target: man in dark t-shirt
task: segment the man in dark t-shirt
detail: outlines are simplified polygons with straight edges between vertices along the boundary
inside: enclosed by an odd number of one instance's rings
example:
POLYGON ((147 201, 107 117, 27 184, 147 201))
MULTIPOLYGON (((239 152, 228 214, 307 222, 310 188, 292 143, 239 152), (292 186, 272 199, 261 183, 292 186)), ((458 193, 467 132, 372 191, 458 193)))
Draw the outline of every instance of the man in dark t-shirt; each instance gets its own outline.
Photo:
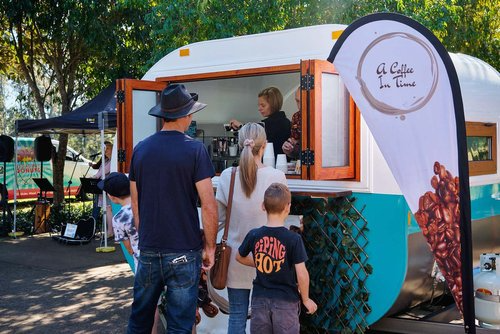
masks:
POLYGON ((197 94, 190 94, 182 84, 172 84, 162 91, 160 104, 150 110, 148 114, 164 119, 162 130, 141 141, 134 149, 129 172, 132 208, 136 226, 139 230, 139 243, 140 255, 134 283, 134 298, 127 333, 151 333, 155 308, 161 292, 166 288, 166 312, 167 332, 181 332, 190 333, 195 320, 198 292, 198 284, 201 268, 208 270, 213 266, 217 228, 217 208, 211 179, 215 174, 209 155, 203 143, 196 141, 184 134, 191 123, 193 113, 202 109, 207 105, 197 102, 197 94), (200 198, 205 245, 202 244, 197 207, 197 197, 200 198))
POLYGON ((267 213, 267 224, 248 233, 239 248, 236 259, 243 264, 255 267, 257 274, 253 284, 252 300, 251 333, 298 334, 300 330, 299 316, 300 299, 310 314, 316 312, 317 306, 309 297, 309 275, 305 265, 307 255, 300 235, 284 228, 284 222, 290 211, 291 195, 287 187, 280 183, 274 183, 265 191, 263 207, 267 213), (253 257, 249 256, 251 252, 253 257))

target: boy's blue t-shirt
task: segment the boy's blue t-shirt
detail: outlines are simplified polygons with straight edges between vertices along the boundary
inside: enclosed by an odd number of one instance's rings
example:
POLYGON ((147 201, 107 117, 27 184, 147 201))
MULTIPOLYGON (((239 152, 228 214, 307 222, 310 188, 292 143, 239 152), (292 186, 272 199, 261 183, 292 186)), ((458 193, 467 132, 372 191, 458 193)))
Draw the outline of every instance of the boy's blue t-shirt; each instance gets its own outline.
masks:
POLYGON ((271 298, 288 301, 300 301, 300 296, 298 291, 295 265, 307 261, 307 255, 300 235, 290 231, 284 227, 273 227, 263 226, 249 232, 240 246, 238 250, 241 256, 246 257, 249 253, 253 254, 254 261, 257 272, 256 278, 253 283, 253 289, 252 298, 257 297, 262 297, 271 298))
POLYGON ((160 131, 147 138, 136 145, 132 156, 129 174, 130 180, 136 182, 138 196, 139 218, 139 247, 141 251, 145 250, 167 252, 178 252, 202 249, 202 244, 197 207, 198 194, 195 184, 199 181, 215 176, 214 168, 204 144, 178 131, 160 131))

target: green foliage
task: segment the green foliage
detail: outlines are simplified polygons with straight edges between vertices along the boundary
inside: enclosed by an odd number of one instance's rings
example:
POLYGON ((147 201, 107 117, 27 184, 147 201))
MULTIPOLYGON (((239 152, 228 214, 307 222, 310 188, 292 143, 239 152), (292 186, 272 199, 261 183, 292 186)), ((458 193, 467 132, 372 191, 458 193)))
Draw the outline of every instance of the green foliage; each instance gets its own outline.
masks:
MULTIPOLYGON (((151 5, 147 0, 139 1, 115 1, 111 2, 94 0, 21 0, 17 1, 0 0, 0 21, 3 33, 0 39, 0 56, 3 64, 9 64, 0 69, 0 73, 29 82, 34 77, 26 78, 30 74, 34 74, 38 77, 45 78, 45 82, 56 82, 56 92, 64 111, 66 106, 69 112, 79 96, 91 98, 112 81, 119 77, 136 77, 142 74, 140 70, 151 49, 149 38, 150 31, 144 23, 144 17, 151 5)), ((42 81, 35 83, 38 88, 42 88, 42 81)))
POLYGON ((61 231, 61 224, 71 223, 75 223, 81 219, 85 219, 92 215, 92 202, 79 202, 77 203, 71 203, 66 205, 62 205, 58 207, 53 207, 49 219, 50 225, 54 231, 61 231))
MULTIPOLYGON (((48 217, 48 223, 52 230, 52 231, 57 232, 61 230, 61 224, 71 222, 77 222, 78 220, 88 218, 92 213, 92 202, 74 202, 64 206, 60 205, 58 206, 52 206, 48 217)), ((34 203, 30 204, 24 204, 17 208, 16 219, 16 231, 20 232, 24 232, 25 235, 31 235, 35 218, 34 203)), ((9 222, 8 226, 5 224, 0 224, 0 237, 6 236, 13 228, 13 222, 9 222)))
MULTIPOLYGON (((90 160, 90 155, 94 153, 101 153, 101 141, 100 134, 92 134, 90 135, 69 135, 68 145, 74 149, 78 152, 82 152, 82 156, 90 160)), ((104 140, 107 141, 113 142, 114 138, 114 135, 105 135, 104 140)), ((94 159, 95 163, 100 159, 100 155, 96 157, 94 159)), ((89 176, 93 174, 96 170, 90 170, 89 176)))
MULTIPOLYGON (((16 222, 16 232, 24 232, 24 235, 29 235, 32 231, 34 220, 33 214, 30 214, 30 210, 18 211, 16 222)), ((5 224, 2 224, 2 229, 0 232, 0 237, 4 237, 13 230, 13 225, 12 222, 9 226, 5 226, 5 224)))
POLYGON ((150 58, 153 47, 150 37, 150 28, 145 22, 144 18, 151 9, 151 3, 146 0, 124 0, 115 2, 97 1, 92 2, 99 3, 98 14, 102 23, 85 35, 89 44, 93 46, 89 54, 89 58, 82 68, 82 75, 85 79, 85 96, 91 98, 108 85, 111 81, 121 78, 140 78, 144 73, 144 64, 150 58), (106 8, 101 8, 104 3, 106 8))
POLYGON ((165 55, 175 49, 194 42, 280 30, 314 24, 329 22, 338 7, 343 6, 343 2, 339 2, 284 0, 263 2, 254 0, 246 0, 234 2, 230 1, 209 1, 180 0, 173 2, 159 2, 146 17, 146 22, 151 25, 151 32, 154 45, 154 51, 153 56, 147 64, 148 68, 165 55))
MULTIPOLYGON (((251 0, 230 1, 210 0, 185 0, 160 2, 144 0, 123 0, 110 2, 95 0, 0 0, 0 74, 27 84, 30 88, 21 99, 30 103, 20 103, 22 110, 12 110, 8 113, 27 114, 23 109, 27 108, 33 118, 44 118, 46 114, 52 116, 69 111, 77 105, 94 96, 111 81, 121 77, 138 78, 157 61, 172 50, 193 42, 280 30, 316 24, 331 23, 349 24, 360 17, 377 12, 392 12, 404 14, 415 19, 431 30, 442 42, 449 51, 470 54, 484 60, 499 69, 499 37, 500 29, 499 2, 492 0, 441 0, 435 1, 413 0, 361 0, 357 1, 285 0, 266 2, 251 0)), ((4 129, 12 129, 12 116, 2 120, 4 129)))
POLYGON ((151 37, 153 41, 153 53, 146 65, 145 70, 173 50, 188 44, 201 41, 286 29, 317 24, 332 23, 348 24, 368 14, 379 12, 391 12, 404 14, 420 22, 435 34, 450 52, 460 52, 479 57, 498 69, 500 18, 498 1, 490 0, 469 1, 465 0, 443 0, 435 1, 413 0, 406 1, 396 0, 323 1, 319 0, 300 1, 296 0, 282 0, 266 2, 251 0, 241 0, 236 2, 208 0, 201 1, 189 0, 161 2, 154 5, 146 16, 146 21, 151 27, 151 37))
MULTIPOLYGON (((120 76, 139 76, 141 66, 148 57, 150 48, 148 42, 149 30, 144 26, 143 17, 151 4, 146 0, 129 1, 125 0, 111 2, 96 0, 0 0, 0 23, 2 31, 0 38, 0 63, 9 65, 0 67, 0 73, 27 84, 30 91, 30 97, 36 107, 31 111, 34 117, 37 110, 39 118, 46 118, 49 101, 58 105, 60 114, 71 112, 77 102, 93 97, 113 80, 120 76)), ((66 154, 67 136, 63 134, 58 137, 60 143, 57 160, 54 165, 54 186, 56 190, 54 200, 56 204, 63 202, 63 180, 64 158, 66 154)))
POLYGON ((455 52, 469 54, 484 60, 497 69, 500 69, 500 61, 498 55, 500 51, 500 2, 493 0, 480 0, 476 1, 460 0, 445 0, 431 1, 411 0, 409 1, 399 1, 396 12, 406 15, 416 20, 433 32, 443 44, 449 52, 455 52))

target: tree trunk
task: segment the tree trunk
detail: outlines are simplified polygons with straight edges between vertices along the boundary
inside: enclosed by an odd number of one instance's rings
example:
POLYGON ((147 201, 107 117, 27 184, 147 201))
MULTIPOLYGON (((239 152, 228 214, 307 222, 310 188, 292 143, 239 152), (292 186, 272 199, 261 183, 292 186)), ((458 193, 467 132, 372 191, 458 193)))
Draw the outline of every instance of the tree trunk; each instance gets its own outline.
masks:
POLYGON ((67 150, 68 134, 60 134, 58 139, 59 141, 59 145, 57 153, 55 155, 55 160, 53 160, 53 184, 55 189, 54 196, 54 205, 58 206, 64 202, 64 169, 65 159, 67 150))

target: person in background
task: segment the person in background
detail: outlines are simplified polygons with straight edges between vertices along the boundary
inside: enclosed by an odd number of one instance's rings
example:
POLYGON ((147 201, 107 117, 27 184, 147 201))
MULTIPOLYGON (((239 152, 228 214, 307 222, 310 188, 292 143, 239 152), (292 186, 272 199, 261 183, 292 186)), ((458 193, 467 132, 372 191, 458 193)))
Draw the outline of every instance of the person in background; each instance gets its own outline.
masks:
POLYGON ((480 160, 479 149, 477 142, 473 142, 471 146, 468 151, 468 160, 471 161, 478 161, 480 160))
MULTIPOLYGON (((105 152, 105 175, 108 175, 110 171, 110 164, 113 146, 113 145, 110 141, 106 141, 104 142, 105 148, 104 146, 105 152)), ((103 174, 98 174, 100 173, 100 169, 102 162, 102 158, 95 163, 91 162, 89 162, 89 166, 96 170, 99 169, 93 177, 98 178, 94 176, 98 175, 99 177, 103 174)))
POLYGON ((111 202, 121 206, 120 210, 112 217, 112 224, 114 236, 116 242, 122 242, 129 254, 133 256, 134 262, 134 273, 138 265, 139 251, 138 244, 139 238, 137 230, 135 227, 133 215, 131 207, 130 192, 130 183, 128 177, 124 174, 116 172, 112 172, 103 180, 99 181, 97 185, 99 189, 104 190, 108 195, 111 202))
MULTIPOLYGON (((110 170, 111 160, 113 145, 110 141, 105 141, 105 158, 104 169, 105 177, 110 174, 110 170)), ((112 213, 111 202, 110 204, 109 198, 106 198, 107 202, 106 207, 106 216, 107 238, 109 239, 113 238, 112 213)), ((89 162, 89 166, 93 168, 99 170, 91 177, 97 179, 102 179, 102 174, 103 170, 102 165, 102 158, 96 163, 89 162)), ((100 209, 103 205, 102 195, 99 195, 97 199, 97 203, 94 202, 93 215, 97 222, 100 213, 100 209)))
MULTIPOLYGON (((275 87, 269 87, 261 91, 258 95, 258 109, 262 117, 266 117, 262 121, 265 126, 265 130, 268 142, 273 143, 274 155, 283 154, 282 146, 285 141, 290 137, 291 125, 290 121, 281 109, 283 104, 283 97, 279 89, 275 87)), ((236 130, 242 127, 242 123, 234 119, 229 122, 231 127, 236 130)))
POLYGON ((257 276, 253 283, 254 289, 252 295, 252 313, 250 327, 252 334, 270 333, 277 334, 299 334, 300 330, 299 316, 301 299, 309 315, 317 311, 317 304, 309 298, 309 276, 305 263, 307 256, 301 236, 285 228, 284 223, 290 211, 291 201, 291 194, 287 186, 279 183, 274 183, 266 190, 262 207, 267 213, 267 224, 248 233, 238 250, 236 258, 241 263, 256 269, 257 276))
POLYGON ((295 92, 295 101, 297 105, 298 111, 292 115, 291 128, 291 136, 283 143, 282 148, 283 152, 291 159, 295 160, 299 158, 300 153, 301 131, 301 114, 300 95, 301 91, 299 86, 295 92))
MULTIPOLYGON (((239 247, 245 236, 252 229, 266 224, 266 213, 260 208, 263 200, 265 191, 269 185, 275 182, 286 184, 286 177, 282 171, 262 165, 262 159, 266 144, 266 134, 264 128, 256 123, 247 123, 239 131, 238 142, 240 149, 240 158, 235 177, 232 206, 227 244, 235 250, 239 247)), ((240 334, 245 333, 252 282, 255 277, 255 270, 242 265, 235 260, 236 251, 232 251, 229 263, 227 285, 229 309, 228 334, 240 334)), ((220 222, 224 222, 227 206, 232 166, 224 170, 220 176, 216 194, 220 222)))
POLYGON ((141 141, 135 146, 131 160, 129 173, 132 209, 136 226, 139 230, 139 242, 140 256, 134 282, 134 295, 127 333, 150 333, 158 298, 166 286, 166 312, 167 333, 191 333, 195 320, 198 292, 198 285, 201 269, 208 270, 214 265, 217 229, 217 206, 213 191, 212 178, 215 174, 210 157, 203 143, 195 140, 184 133, 190 126, 194 114, 207 106, 197 101, 197 94, 190 94, 182 84, 170 84, 162 91, 160 103, 149 111, 150 115, 164 119, 162 129, 141 141), (201 204, 201 213, 205 243, 203 245, 197 208, 198 197, 201 204))

